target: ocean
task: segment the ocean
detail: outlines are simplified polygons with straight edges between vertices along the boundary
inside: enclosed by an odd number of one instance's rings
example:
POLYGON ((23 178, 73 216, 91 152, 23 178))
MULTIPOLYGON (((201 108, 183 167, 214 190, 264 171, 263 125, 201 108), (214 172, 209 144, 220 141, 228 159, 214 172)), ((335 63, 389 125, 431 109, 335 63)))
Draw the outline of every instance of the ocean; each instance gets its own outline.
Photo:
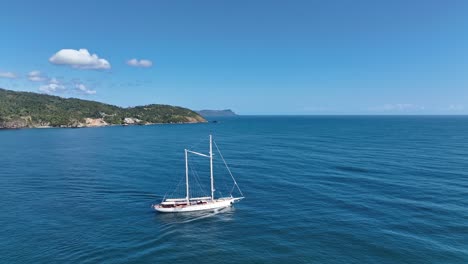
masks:
MULTIPOLYGON (((464 263, 468 263, 468 116, 242 116, 230 118, 218 118, 216 123, 70 129, 29 129, 0 131, 0 263, 464 263), (206 153, 208 148, 204 141, 211 132, 246 198, 232 208, 215 212, 180 214, 161 214, 150 208, 177 186, 185 171, 184 148, 194 146, 194 150, 206 153)), ((204 161, 199 159, 201 186, 209 179, 204 161)), ((216 166, 215 185, 220 186, 226 172, 216 166)), ((222 183, 230 188, 229 180, 222 183)))

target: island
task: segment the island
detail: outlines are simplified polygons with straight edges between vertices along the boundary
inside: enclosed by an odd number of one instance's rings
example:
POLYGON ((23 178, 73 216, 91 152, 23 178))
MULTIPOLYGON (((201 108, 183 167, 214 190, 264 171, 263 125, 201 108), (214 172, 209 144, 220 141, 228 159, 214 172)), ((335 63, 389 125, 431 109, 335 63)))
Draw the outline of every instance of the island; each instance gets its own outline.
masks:
POLYGON ((197 111, 198 114, 206 118, 209 117, 222 117, 237 116, 236 112, 235 114, 231 109, 226 109, 224 110, 201 110, 197 111))
POLYGON ((73 98, 66 98, 55 96, 30 92, 21 92, 8 90, 0 88, 0 129, 21 128, 34 128, 57 127, 73 128, 86 127, 94 127, 116 125, 144 125, 166 123, 194 123, 207 122, 203 117, 194 111, 186 108, 168 105, 154 104, 126 108, 98 102, 73 98))

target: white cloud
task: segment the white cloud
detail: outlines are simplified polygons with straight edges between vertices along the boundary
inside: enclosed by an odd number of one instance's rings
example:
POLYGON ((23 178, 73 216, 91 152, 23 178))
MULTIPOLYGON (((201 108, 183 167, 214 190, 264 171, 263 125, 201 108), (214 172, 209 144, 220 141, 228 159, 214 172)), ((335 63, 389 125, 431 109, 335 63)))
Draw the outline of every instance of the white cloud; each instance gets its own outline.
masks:
POLYGON ((92 95, 97 93, 96 92, 95 90, 92 90, 88 88, 83 84, 79 83, 81 84, 75 84, 75 88, 78 92, 83 93, 88 95, 92 95))
POLYGON ((52 78, 49 80, 49 84, 59 84, 60 83, 56 78, 52 78))
POLYGON ((67 93, 69 94, 75 92, 81 94, 88 95, 92 95, 97 94, 95 90, 90 89, 79 80, 73 80, 70 82, 60 80, 56 78, 51 78, 47 80, 46 84, 39 86, 38 90, 43 93, 50 94, 63 93, 67 93))
POLYGON ((127 65, 135 67, 151 67, 152 65, 152 61, 144 59, 139 60, 135 58, 134 58, 127 61, 127 65))
POLYGON ((42 82, 47 80, 47 77, 43 76, 41 72, 37 70, 35 70, 28 73, 28 80, 35 82, 42 82))
POLYGON ((451 104, 453 105, 449 105, 446 110, 451 111, 463 111, 465 109, 464 105, 458 104, 451 104))
POLYGON ((48 83, 50 84, 42 85, 39 87, 39 91, 44 93, 49 94, 60 92, 64 92, 66 89, 64 85, 53 83, 48 83))
POLYGON ((94 54, 90 54, 87 49, 73 50, 75 49, 62 49, 52 56, 49 60, 50 63, 60 65, 67 65, 79 69, 95 69, 97 70, 110 69, 111 67, 110 63, 106 60, 98 57, 98 55, 94 54))
POLYGON ((5 78, 14 79, 18 77, 17 75, 12 72, 0 72, 0 78, 5 78))
POLYGON ((403 103, 400 103, 396 104, 386 104, 382 106, 376 107, 370 109, 371 111, 384 112, 407 112, 422 111, 426 109, 424 108, 426 107, 413 104, 403 103))
POLYGON ((65 92, 67 89, 65 85, 64 85, 55 78, 52 78, 47 81, 47 84, 41 85, 38 90, 43 93, 49 94, 60 93, 65 92))

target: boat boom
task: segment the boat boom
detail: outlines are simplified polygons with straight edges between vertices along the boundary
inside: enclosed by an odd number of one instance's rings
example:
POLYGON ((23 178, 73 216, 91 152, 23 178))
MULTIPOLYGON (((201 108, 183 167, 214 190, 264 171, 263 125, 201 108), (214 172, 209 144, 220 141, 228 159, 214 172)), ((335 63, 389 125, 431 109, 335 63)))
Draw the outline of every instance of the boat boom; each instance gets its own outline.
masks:
POLYGON ((201 156, 205 157, 209 157, 207 158, 211 157, 208 155, 193 151, 189 150, 187 150, 187 152, 201 156))

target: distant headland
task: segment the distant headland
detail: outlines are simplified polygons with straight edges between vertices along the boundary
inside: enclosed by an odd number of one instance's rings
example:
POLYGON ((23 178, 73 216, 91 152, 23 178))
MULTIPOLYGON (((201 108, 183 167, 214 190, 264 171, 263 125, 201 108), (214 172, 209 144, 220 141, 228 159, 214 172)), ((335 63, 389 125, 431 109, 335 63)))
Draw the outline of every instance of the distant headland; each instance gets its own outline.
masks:
POLYGON ((202 110, 196 111, 198 114, 206 118, 207 117, 216 117, 233 116, 237 116, 236 112, 235 114, 231 109, 227 109, 223 110, 202 110))
POLYGON ((116 125, 143 125, 163 123, 194 123, 207 122, 202 116, 189 109, 181 107, 167 105, 155 104, 125 108, 93 101, 70 98, 65 98, 43 94, 28 92, 20 92, 2 89, 0 87, 0 129, 17 128, 32 128, 55 127, 77 128, 82 127, 94 127, 116 125))

